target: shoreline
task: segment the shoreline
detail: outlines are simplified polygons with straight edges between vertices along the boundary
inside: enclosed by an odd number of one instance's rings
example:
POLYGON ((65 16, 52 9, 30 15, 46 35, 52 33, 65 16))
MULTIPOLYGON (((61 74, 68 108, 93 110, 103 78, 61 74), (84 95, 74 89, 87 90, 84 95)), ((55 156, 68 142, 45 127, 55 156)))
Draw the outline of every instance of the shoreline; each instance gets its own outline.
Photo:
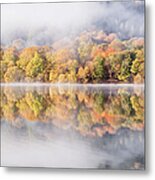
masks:
POLYGON ((117 87, 115 88, 120 87, 145 87, 145 84, 138 84, 126 83, 122 84, 124 83, 119 84, 121 83, 112 83, 96 84, 88 84, 72 83, 37 83, 39 82, 31 83, 26 83, 16 82, 14 83, 0 83, 0 86, 3 87, 23 87, 27 86, 32 87, 46 87, 44 86, 49 87, 117 87))

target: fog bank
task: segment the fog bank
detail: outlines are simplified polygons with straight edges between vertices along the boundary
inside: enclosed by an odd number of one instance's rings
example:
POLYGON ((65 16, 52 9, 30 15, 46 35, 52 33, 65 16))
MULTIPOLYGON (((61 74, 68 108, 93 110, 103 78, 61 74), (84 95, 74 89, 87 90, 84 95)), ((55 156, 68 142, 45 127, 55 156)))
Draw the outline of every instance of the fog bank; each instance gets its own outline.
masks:
POLYGON ((144 37, 144 5, 143 1, 125 1, 123 2, 91 2, 61 3, 21 4, 3 4, 1 8, 1 26, 2 44, 8 45, 17 39, 22 39, 26 44, 26 46, 33 45, 41 45, 50 44, 54 41, 66 36, 69 37, 76 35, 82 31, 93 30, 102 30, 108 33, 112 32, 116 33, 120 38, 125 39, 133 37, 144 37))

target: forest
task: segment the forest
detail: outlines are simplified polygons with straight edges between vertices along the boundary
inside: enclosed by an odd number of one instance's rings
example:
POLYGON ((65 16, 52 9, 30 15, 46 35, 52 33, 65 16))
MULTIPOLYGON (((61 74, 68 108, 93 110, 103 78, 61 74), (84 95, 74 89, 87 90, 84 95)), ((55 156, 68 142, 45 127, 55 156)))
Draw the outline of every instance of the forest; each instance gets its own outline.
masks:
POLYGON ((28 48, 20 38, 14 41, 8 46, 1 46, 0 63, 1 63, 0 74, 1 82, 7 82, 5 83, 16 82, 34 82, 57 83, 78 83, 85 84, 90 83, 94 84, 99 83, 144 83, 144 38, 133 38, 125 40, 121 40, 115 33, 106 33, 101 30, 99 31, 85 31, 76 36, 67 38, 63 38, 54 42, 50 45, 44 46, 28 46, 28 48))

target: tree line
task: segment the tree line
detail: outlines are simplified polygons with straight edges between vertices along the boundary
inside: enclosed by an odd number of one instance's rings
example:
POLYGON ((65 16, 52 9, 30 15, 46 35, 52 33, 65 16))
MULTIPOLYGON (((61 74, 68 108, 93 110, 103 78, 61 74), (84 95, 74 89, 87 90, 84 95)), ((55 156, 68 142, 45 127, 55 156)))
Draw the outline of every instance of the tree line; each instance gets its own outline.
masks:
POLYGON ((89 32, 84 32, 73 38, 73 37, 66 41, 66 38, 53 43, 51 46, 41 46, 21 47, 21 40, 17 40, 7 47, 1 47, 1 56, 0 61, 1 65, 0 74, 1 82, 38 82, 61 83, 122 83, 144 83, 144 38, 134 38, 126 40, 120 40, 115 33, 107 34, 102 31, 91 31, 89 32))

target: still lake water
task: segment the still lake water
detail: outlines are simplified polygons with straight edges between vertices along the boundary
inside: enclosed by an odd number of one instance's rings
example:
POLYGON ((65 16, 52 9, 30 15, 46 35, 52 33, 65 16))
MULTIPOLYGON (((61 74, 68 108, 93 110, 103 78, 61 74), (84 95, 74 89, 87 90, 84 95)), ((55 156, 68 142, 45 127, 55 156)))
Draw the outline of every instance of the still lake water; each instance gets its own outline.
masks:
POLYGON ((68 168, 90 168, 113 169, 144 169, 144 112, 144 87, 140 85, 128 85, 130 86, 116 85, 112 86, 96 85, 39 85, 5 85, 3 84, 1 88, 1 160, 2 166, 18 166, 68 168))

